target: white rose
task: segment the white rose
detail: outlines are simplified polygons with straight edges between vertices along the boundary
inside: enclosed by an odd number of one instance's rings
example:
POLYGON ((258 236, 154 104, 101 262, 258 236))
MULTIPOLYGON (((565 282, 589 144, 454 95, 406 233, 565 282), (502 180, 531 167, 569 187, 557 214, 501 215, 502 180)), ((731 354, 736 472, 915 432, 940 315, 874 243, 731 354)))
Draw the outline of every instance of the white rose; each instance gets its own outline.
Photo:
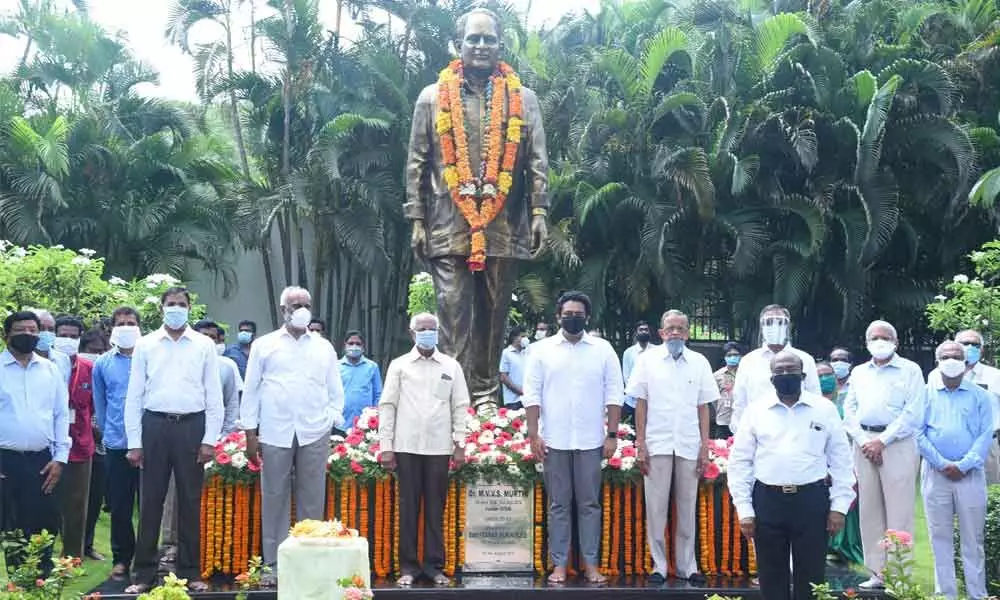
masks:
POLYGON ((507 467, 507 472, 512 475, 516 476, 520 475, 520 470, 518 466, 513 464, 512 464, 507 467))
POLYGON ((213 468, 215 465, 214 461, 210 461, 206 463, 205 462, 204 469, 207 471, 213 468))
POLYGON ((513 435, 513 441, 518 442, 524 442, 526 439, 526 435, 523 433, 519 431, 513 435))
POLYGON ((538 462, 536 463, 535 464, 535 470, 540 473, 544 471, 544 466, 542 462, 538 462))
POLYGON ((370 441, 374 441, 378 436, 378 432, 374 430, 369 430, 366 434, 366 440, 370 441))
POLYGON ((969 278, 966 275, 962 274, 958 274, 953 277, 953 282, 957 283, 961 283, 964 284, 969 282, 969 278))
POLYGON ((479 444, 493 444, 495 440, 495 437, 492 431, 488 430, 483 430, 479 435, 477 439, 479 444))
POLYGON ((602 470, 606 468, 607 468, 608 463, 607 459, 602 459, 601 464, 601 468, 602 470))
POLYGON ((239 449, 239 445, 234 442, 228 442, 223 446, 223 450, 229 453, 233 453, 239 449))
POLYGON ((636 459, 633 457, 623 457, 621 460, 621 466, 622 470, 631 470, 635 465, 636 459))
POLYGON ((507 427, 511 424, 509 418, 503 417, 497 417, 494 422, 497 427, 502 429, 507 427))
POLYGON ((247 466, 248 462, 246 455, 242 452, 238 452, 232 456, 231 461, 232 466, 238 469, 242 469, 247 466))
POLYGON ((466 420, 466 431, 474 433, 480 431, 481 425, 478 419, 474 417, 471 417, 466 420))

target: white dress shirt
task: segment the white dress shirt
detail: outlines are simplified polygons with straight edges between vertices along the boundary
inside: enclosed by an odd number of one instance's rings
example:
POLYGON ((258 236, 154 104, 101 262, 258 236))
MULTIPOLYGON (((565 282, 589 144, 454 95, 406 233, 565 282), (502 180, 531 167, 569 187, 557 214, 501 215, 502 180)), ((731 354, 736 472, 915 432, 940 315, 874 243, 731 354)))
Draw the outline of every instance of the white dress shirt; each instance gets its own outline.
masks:
POLYGON ((36 452, 48 449, 52 455, 52 460, 63 463, 67 462, 71 444, 69 429, 68 387, 65 383, 60 369, 52 362, 33 353, 27 367, 23 367, 8 350, 0 352, 0 448, 23 452, 36 452))
POLYGON ((921 368, 914 362, 895 354, 888 363, 879 368, 872 360, 851 369, 851 384, 844 402, 844 426, 854 442, 860 446, 866 442, 870 436, 866 436, 862 426, 886 426, 885 431, 878 434, 877 438, 887 445, 893 442, 911 437, 915 434, 921 418, 920 405, 925 385, 921 368))
POLYGON ((434 456, 449 455, 465 440, 465 426, 470 400, 467 384, 461 366, 455 359, 436 350, 430 357, 425 357, 414 347, 410 352, 393 360, 387 370, 385 384, 379 402, 379 434, 381 450, 411 454, 434 456))
POLYGON ((647 400, 647 413, 645 438, 648 455, 674 455, 689 460, 697 460, 701 449, 700 425, 698 415, 700 406, 716 401, 720 395, 710 363, 701 353, 685 348, 676 361, 664 345, 652 346, 639 357, 626 387, 627 396, 647 400))
MULTIPOLYGON (((737 371, 732 393, 732 413, 729 427, 733 432, 737 431, 743 413, 748 407, 752 400, 767 398, 774 394, 774 390, 771 380, 771 362, 776 353, 765 345, 750 352, 741 359, 737 371)), ((788 344, 782 351, 791 351, 803 361, 803 372, 806 376, 803 385, 803 390, 816 394, 821 393, 815 362, 812 356, 788 344)))
POLYGON ((254 340, 248 360, 240 413, 241 426, 245 429, 258 429, 260 442, 276 447, 291 448, 295 439, 300 446, 309 444, 331 434, 332 428, 343 426, 344 394, 337 353, 328 340, 313 332, 306 332, 297 339, 284 327, 254 340))
MULTIPOLYGON (((992 402, 993 425, 994 431, 1000 430, 1000 369, 978 362, 966 373, 965 379, 981 387, 989 392, 992 402)), ((935 368, 928 376, 927 382, 931 389, 938 389, 943 385, 939 369, 935 368)))
POLYGON ((559 450, 591 450, 602 446, 607 434, 605 414, 607 406, 622 406, 624 388, 621 369, 616 352, 606 340, 585 333, 578 343, 571 343, 560 330, 556 335, 534 343, 527 361, 523 401, 524 407, 539 406, 542 420, 546 425, 542 436, 547 446, 559 450))
POLYGON ((124 419, 129 449, 142 449, 142 418, 144 411, 178 414, 205 412, 205 430, 202 443, 212 445, 218 440, 223 423, 224 408, 215 341, 187 327, 175 341, 162 327, 138 339, 133 352, 128 389, 125 402, 124 419))
POLYGON ((782 403, 773 391, 769 396, 753 400, 745 413, 744 424, 735 435, 728 468, 728 486, 740 519, 756 517, 751 498, 755 481, 774 486, 803 485, 823 480, 829 474, 832 480, 830 491, 831 510, 846 515, 855 497, 853 487, 855 483, 851 449, 836 406, 824 397, 803 391, 798 402, 790 407, 782 403))
POLYGON ((224 403, 224 415, 222 433, 224 435, 236 430, 240 411, 240 394, 243 389, 243 380, 239 373, 238 365, 230 358, 218 355, 219 371, 224 403))

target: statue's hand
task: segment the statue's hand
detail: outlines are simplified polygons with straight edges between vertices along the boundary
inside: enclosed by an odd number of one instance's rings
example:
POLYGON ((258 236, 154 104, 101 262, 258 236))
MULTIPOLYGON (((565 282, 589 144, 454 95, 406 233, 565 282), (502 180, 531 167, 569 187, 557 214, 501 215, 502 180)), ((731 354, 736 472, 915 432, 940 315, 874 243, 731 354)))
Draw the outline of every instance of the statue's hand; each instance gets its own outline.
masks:
POLYGON ((545 216, 537 215, 532 218, 531 229, 531 251, 532 255, 537 255, 540 251, 547 236, 547 225, 545 216))
POLYGON ((427 239, 426 230, 424 225, 424 221, 420 219, 415 219, 412 223, 411 247, 417 258, 421 260, 425 260, 427 255, 427 239))

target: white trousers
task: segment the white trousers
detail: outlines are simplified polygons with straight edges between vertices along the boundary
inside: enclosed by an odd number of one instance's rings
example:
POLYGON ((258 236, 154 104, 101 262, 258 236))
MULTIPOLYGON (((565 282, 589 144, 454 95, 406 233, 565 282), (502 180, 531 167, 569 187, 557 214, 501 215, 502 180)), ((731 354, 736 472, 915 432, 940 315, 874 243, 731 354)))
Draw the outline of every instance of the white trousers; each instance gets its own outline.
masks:
POLYGON ((910 438, 896 441, 886 447, 882 453, 883 461, 882 466, 877 466, 862 455, 860 446, 879 435, 865 431, 864 439, 855 441, 855 468, 857 476, 860 525, 865 566, 874 574, 881 574, 886 560, 886 552, 879 544, 888 528, 913 534, 916 496, 916 480, 919 468, 919 457, 914 439, 910 438))
POLYGON ((1000 444, 994 438, 990 446, 990 451, 985 463, 985 472, 987 484, 992 485, 1000 483, 1000 444))
POLYGON ((954 555, 954 519, 957 514, 961 544, 961 556, 965 579, 967 596, 974 600, 988 597, 986 586, 984 541, 987 504, 987 486, 983 469, 974 469, 959 481, 953 481, 924 462, 921 470, 922 492, 928 529, 934 555, 935 569, 935 593, 951 600, 958 599, 954 555))
POLYGON ((665 577, 668 571, 669 564, 666 552, 666 529, 669 511, 672 483, 677 510, 678 521, 675 526, 674 541, 675 560, 678 577, 686 578, 698 572, 695 549, 697 495, 699 479, 697 472, 697 462, 672 455, 651 456, 649 474, 645 477, 644 484, 648 543, 654 564, 654 570, 665 577))

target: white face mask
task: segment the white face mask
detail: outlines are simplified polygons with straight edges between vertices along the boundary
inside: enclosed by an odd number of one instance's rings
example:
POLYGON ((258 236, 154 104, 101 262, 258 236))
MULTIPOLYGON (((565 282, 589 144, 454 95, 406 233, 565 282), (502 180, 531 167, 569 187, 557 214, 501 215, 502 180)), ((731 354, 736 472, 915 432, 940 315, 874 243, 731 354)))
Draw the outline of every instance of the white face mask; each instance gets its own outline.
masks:
POLYGON ((83 359, 91 362, 92 363, 98 359, 100 355, 96 354, 88 353, 80 353, 76 356, 80 359, 83 359))
POLYGON ((521 344, 521 348, 524 349, 528 347, 530 343, 530 339, 526 336, 521 338, 520 342, 521 344))
POLYGON ((878 360, 884 360, 890 358, 895 351, 896 346, 893 342, 886 340, 872 340, 867 343, 867 348, 872 357, 878 360))
POLYGON ((300 329, 302 330, 307 329, 312 317, 311 311, 306 308, 302 307, 295 310, 286 317, 288 325, 296 329, 300 329))
POLYGON ((110 343, 119 348, 124 349, 130 349, 134 347, 140 336, 140 329, 136 326, 118 326, 113 328, 110 338, 110 343))
POLYGON ((219 356, 223 355, 225 351, 226 347, 225 344, 216 344, 216 351, 219 356))
POLYGON ((762 324, 761 328, 762 334, 765 344, 776 346, 787 344, 789 326, 787 322, 778 322, 770 324, 762 324))
POLYGON ((965 372, 966 368, 966 364, 963 360, 955 359, 944 359, 939 362, 939 367, 941 374, 945 377, 953 379, 962 376, 965 372))
POLYGON ((536 341, 544 339, 547 337, 547 332, 544 330, 536 330, 535 337, 536 341))
POLYGON ((74 356, 78 353, 79 345, 79 339, 64 337, 57 337, 53 342, 53 349, 69 356, 74 356))

